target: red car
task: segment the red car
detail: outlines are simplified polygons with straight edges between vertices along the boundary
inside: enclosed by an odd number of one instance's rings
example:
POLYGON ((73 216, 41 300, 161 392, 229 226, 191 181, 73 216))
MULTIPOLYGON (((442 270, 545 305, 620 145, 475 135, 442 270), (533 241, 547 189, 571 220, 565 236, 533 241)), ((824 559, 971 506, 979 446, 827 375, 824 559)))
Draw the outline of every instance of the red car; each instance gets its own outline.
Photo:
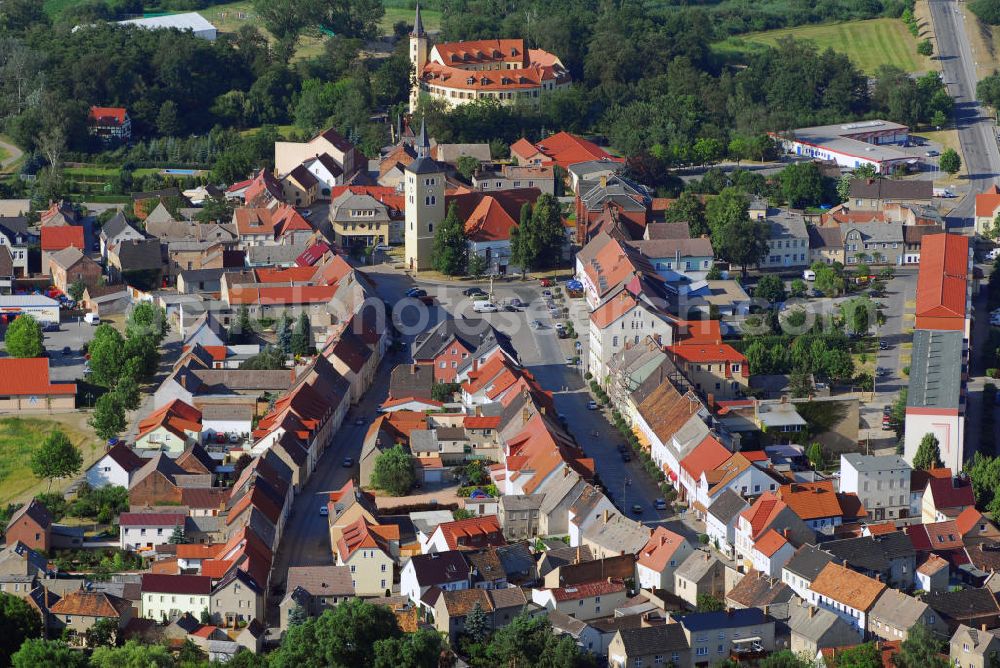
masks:
POLYGON ((552 280, 547 278, 544 278, 540 279, 540 285, 543 287, 551 287, 553 284, 552 280))

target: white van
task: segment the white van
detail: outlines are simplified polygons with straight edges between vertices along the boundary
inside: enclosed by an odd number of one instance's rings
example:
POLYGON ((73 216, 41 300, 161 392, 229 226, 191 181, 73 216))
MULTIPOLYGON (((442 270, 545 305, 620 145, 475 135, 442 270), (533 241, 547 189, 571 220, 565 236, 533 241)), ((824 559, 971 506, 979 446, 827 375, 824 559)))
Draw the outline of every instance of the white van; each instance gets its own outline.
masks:
POLYGON ((803 270, 803 279, 807 281, 813 281, 816 279, 816 275, 814 271, 810 269, 803 270))
POLYGON ((84 321, 88 324, 96 326, 101 324, 101 321, 99 315, 95 313, 88 313, 84 315, 84 321))
POLYGON ((482 300, 478 301, 474 301, 473 306, 474 313, 487 313, 496 312, 500 309, 496 304, 488 300, 482 300))

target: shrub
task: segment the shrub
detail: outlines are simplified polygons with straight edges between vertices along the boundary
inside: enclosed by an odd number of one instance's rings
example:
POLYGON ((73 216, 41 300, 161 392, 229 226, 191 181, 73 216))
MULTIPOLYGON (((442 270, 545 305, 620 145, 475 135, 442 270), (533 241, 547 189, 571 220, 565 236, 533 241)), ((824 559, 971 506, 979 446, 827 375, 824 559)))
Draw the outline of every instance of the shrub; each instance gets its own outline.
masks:
POLYGON ((709 542, 709 538, 707 534, 699 534, 699 538, 698 536, 699 542, 703 545, 707 545, 709 542))

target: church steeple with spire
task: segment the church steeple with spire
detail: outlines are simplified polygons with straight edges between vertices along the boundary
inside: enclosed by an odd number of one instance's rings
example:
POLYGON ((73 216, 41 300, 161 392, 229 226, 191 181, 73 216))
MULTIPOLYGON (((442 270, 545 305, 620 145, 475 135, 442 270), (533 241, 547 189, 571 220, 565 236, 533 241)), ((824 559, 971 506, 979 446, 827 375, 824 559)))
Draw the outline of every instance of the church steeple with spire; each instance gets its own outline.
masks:
MULTIPOLYGON (((429 50, 429 41, 422 22, 419 3, 417 3, 415 12, 414 25, 409 38, 410 44, 410 56, 411 64, 414 70, 414 74, 418 79, 427 61, 429 50)), ((416 111, 419 95, 419 86, 413 86, 411 90, 409 109, 411 113, 416 111)))

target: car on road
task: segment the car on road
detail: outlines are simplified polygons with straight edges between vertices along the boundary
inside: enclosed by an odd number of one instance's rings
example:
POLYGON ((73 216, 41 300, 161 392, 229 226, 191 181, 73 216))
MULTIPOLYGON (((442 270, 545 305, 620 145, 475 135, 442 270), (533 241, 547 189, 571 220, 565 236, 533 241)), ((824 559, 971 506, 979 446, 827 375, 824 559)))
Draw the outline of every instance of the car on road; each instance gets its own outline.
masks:
POLYGON ((228 439, 230 444, 238 444, 241 440, 241 436, 237 433, 230 433, 228 439))
POLYGON ((500 309, 494 302, 484 300, 474 302, 473 307, 474 312, 479 313, 489 313, 496 312, 500 309))
POLYGON ((509 305, 518 308, 524 308, 528 305, 520 299, 516 297, 509 300, 509 305))
POLYGON ((630 453, 627 451, 621 453, 621 457, 623 462, 630 462, 632 458, 630 453))
POLYGON ((664 498, 657 498, 654 503, 654 507, 658 510, 666 510, 666 502, 664 498))
POLYGON ((363 417, 357 417, 354 422, 355 426, 361 426, 365 424, 365 418, 363 417))
POLYGON ((535 319, 530 322, 530 325, 531 329, 536 330, 540 329, 544 326, 540 320, 535 319))
POLYGON ((928 157, 935 157, 940 155, 940 152, 934 149, 926 151, 925 155, 928 157))
POLYGON ((635 514, 642 514, 643 512, 643 507, 639 504, 633 504, 631 508, 632 513, 635 514))
POLYGON ((353 464, 353 459, 350 457, 345 457, 342 461, 342 467, 346 468, 350 468, 353 464))
POLYGON ((890 371, 888 368, 880 367, 876 367, 875 371, 877 376, 884 376, 889 375, 890 371))
POLYGON ((481 295, 485 296, 487 293, 478 287, 471 287, 462 291, 463 296, 476 296, 481 295))
POLYGON ((421 293, 426 295, 426 291, 418 287, 413 287, 406 291, 405 296, 408 297, 414 297, 419 296, 421 293))
POLYGON ((550 298, 552 297, 552 293, 551 290, 546 289, 542 291, 542 293, 543 297, 550 298))
POLYGON ((880 350, 884 351, 889 349, 890 345, 886 342, 882 340, 880 340, 878 346, 880 350))
POLYGON ((596 410, 598 409, 598 405, 596 401, 594 400, 590 400, 587 404, 587 409, 590 410, 596 410))
POLYGON ((320 516, 327 517, 329 513, 328 507, 326 505, 322 505, 321 507, 320 505, 319 512, 320 516))
POLYGON ((62 355, 68 355, 72 354, 72 348, 68 346, 64 346, 61 351, 62 355))
POLYGON ((553 283, 551 279, 546 278, 542 278, 541 280, 540 278, 540 285, 543 287, 551 287, 553 283))
POLYGON ((567 356, 566 355, 565 360, 566 365, 571 366, 575 366, 577 363, 577 358, 574 356, 567 356))

